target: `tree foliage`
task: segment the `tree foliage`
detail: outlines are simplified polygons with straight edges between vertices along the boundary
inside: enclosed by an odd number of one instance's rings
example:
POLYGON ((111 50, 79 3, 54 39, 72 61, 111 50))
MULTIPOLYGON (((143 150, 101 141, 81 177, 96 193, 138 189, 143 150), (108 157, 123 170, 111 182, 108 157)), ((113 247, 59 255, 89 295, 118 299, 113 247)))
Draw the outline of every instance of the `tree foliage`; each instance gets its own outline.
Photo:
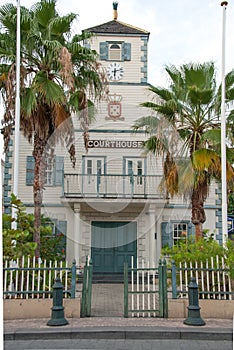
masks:
MULTIPOLYGON (((34 220, 34 215, 26 212, 26 208, 23 204, 21 200, 12 195, 11 198, 11 206, 16 209, 16 218, 12 218, 12 216, 8 214, 3 214, 3 257, 14 260, 23 256, 35 256, 36 243, 33 242, 34 220), (12 228, 12 221, 16 222, 16 228, 12 228)), ((52 227, 52 223, 50 219, 43 216, 41 218, 42 224, 40 228, 41 242, 41 258, 49 260, 64 260, 66 251, 65 253, 62 243, 63 243, 63 235, 61 234, 57 236, 53 235, 52 227)))
POLYGON ((174 261, 176 266, 179 267, 179 263, 188 263, 192 262, 194 267, 196 262, 200 265, 201 261, 203 264, 203 266, 206 266, 206 260, 210 261, 210 257, 214 258, 214 266, 216 266, 216 257, 219 256, 219 263, 221 258, 224 258, 225 263, 230 270, 230 275, 234 280, 234 241, 228 240, 227 241, 225 246, 221 246, 214 238, 214 234, 208 235, 204 233, 203 237, 196 241, 192 238, 182 241, 172 247, 163 247, 161 253, 163 257, 170 257, 170 260, 174 261))
MULTIPOLYGON (((144 129, 149 138, 144 144, 146 149, 162 157, 163 163, 163 179, 160 187, 166 192, 166 197, 178 195, 190 200, 192 210, 191 221, 195 226, 197 241, 202 235, 202 225, 206 220, 204 205, 209 193, 209 189, 212 179, 221 179, 221 133, 220 128, 221 86, 217 86, 214 62, 206 62, 202 64, 191 63, 182 65, 178 68, 173 65, 166 66, 165 69, 169 79, 169 88, 151 86, 149 89, 153 95, 152 101, 143 103, 140 105, 151 110, 151 115, 139 119, 133 127, 135 130, 144 129)), ((229 146, 227 150, 227 183, 233 187, 234 177, 234 167, 233 136, 230 131, 233 126, 234 76, 234 72, 232 71, 226 75, 226 100, 228 115, 228 128, 229 146)))
MULTIPOLYGON (((40 221, 43 196, 44 174, 47 156, 53 154, 55 146, 59 141, 65 145, 70 155, 71 161, 74 167, 76 161, 75 152, 75 142, 72 115, 79 120, 84 139, 86 150, 88 139, 89 111, 93 114, 94 101, 102 98, 106 92, 106 78, 103 67, 97 62, 97 53, 83 45, 84 41, 90 36, 86 33, 72 35, 72 25, 78 16, 74 12, 60 17, 56 7, 56 0, 41 0, 28 9, 22 6, 20 10, 21 43, 20 90, 20 124, 22 132, 29 142, 33 143, 33 156, 35 161, 33 193, 34 205, 34 240, 37 244, 37 255, 40 255, 40 221)), ((3 120, 3 130, 5 150, 7 149, 15 121, 16 82, 16 36, 17 8, 12 4, 4 4, 0 9, 0 89, 5 108, 3 120)))

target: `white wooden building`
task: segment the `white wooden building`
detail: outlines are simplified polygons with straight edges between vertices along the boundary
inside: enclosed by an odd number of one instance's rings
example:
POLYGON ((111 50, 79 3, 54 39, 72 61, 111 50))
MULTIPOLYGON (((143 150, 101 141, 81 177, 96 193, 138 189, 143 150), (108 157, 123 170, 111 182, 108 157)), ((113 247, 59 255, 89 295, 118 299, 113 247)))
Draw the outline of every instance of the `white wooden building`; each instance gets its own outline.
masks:
MULTIPOLYGON (((153 97, 149 95, 147 77, 149 32, 115 19, 88 29, 94 35, 88 44, 99 53, 101 64, 106 68, 109 79, 109 98, 97 105, 96 121, 90 127, 89 153, 84 150, 82 131, 75 115, 74 120, 76 140, 76 167, 73 169, 67 152, 60 145, 56 149, 56 158, 47 161, 46 179, 43 200, 43 212, 55 222, 55 232, 63 232, 66 236, 66 254, 69 261, 76 259, 78 265, 83 265, 87 255, 92 256, 95 272, 104 273, 117 273, 123 271, 123 262, 133 256, 149 260, 150 264, 157 263, 163 245, 167 244, 171 245, 175 241, 193 233, 194 229, 191 220, 191 210, 189 204, 177 198, 169 199, 158 188, 162 175, 162 161, 151 154, 145 155, 141 144, 146 138, 145 132, 135 132, 132 127, 137 118, 150 114, 148 110, 140 107, 140 103, 148 101, 153 97)), ((29 211, 33 211, 33 165, 32 148, 22 136, 20 142, 19 162, 20 166, 19 179, 19 198, 25 203, 29 211)), ((205 207, 207 220, 203 227, 217 232, 217 239, 221 239, 221 213, 219 189, 212 186, 205 207)), ((6 156, 4 191, 6 211, 12 189, 13 175, 13 142, 6 156)))

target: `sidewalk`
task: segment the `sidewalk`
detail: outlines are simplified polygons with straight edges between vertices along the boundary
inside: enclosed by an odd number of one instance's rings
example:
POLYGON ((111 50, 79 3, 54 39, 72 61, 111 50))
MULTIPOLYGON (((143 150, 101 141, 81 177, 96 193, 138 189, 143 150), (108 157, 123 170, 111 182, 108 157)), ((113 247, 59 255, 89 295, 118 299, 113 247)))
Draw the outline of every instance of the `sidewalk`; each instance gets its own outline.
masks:
POLYGON ((144 317, 124 318, 123 313, 124 307, 123 288, 123 284, 94 284, 92 296, 92 317, 88 318, 75 318, 67 319, 69 325, 56 327, 47 326, 48 319, 35 319, 9 320, 4 320, 4 332, 6 340, 51 339, 72 339, 76 338, 103 339, 187 339, 222 340, 232 340, 233 334, 233 321, 230 319, 204 319, 206 326, 188 326, 183 324, 184 319, 168 319, 144 317))
POLYGON ((107 317, 89 317, 91 318, 67 319, 69 324, 65 326, 53 327, 47 325, 48 319, 37 319, 23 320, 4 321, 4 334, 5 340, 54 339, 72 339, 76 338, 83 339, 170 339, 186 339, 209 340, 227 340, 231 341, 233 338, 233 324, 232 320, 216 319, 205 319, 206 326, 188 326, 183 324, 184 319, 137 318, 107 317))

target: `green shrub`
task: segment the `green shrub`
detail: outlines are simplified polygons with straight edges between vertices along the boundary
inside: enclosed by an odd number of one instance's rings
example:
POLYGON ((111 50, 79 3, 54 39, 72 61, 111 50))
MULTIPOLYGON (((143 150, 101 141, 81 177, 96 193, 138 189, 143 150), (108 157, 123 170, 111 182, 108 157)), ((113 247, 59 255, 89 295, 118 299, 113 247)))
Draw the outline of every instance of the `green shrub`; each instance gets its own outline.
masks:
MULTIPOLYGON (((11 197, 11 205, 16 211, 16 218, 12 218, 11 214, 3 214, 3 256, 15 260, 23 256, 35 256, 36 243, 33 241, 34 219, 34 215, 26 212, 26 208, 21 201, 12 194, 11 197), (12 228, 12 222, 16 222, 16 228, 12 228)), ((61 234, 57 235, 53 235, 52 226, 52 221, 42 215, 41 220, 42 225, 40 229, 41 243, 41 247, 40 258, 48 260, 64 260, 65 256, 65 252, 63 246, 63 240, 64 236, 61 234)))

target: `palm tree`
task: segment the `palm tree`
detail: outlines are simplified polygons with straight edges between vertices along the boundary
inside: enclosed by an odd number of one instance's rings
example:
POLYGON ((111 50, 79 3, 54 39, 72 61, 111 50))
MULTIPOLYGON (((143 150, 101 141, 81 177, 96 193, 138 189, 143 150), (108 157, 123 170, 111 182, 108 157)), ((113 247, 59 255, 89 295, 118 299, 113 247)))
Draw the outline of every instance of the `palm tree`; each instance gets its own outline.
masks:
MULTIPOLYGON (((45 167, 42 154, 53 154, 53 149, 58 140, 65 141, 73 166, 75 162, 75 152, 73 128, 71 114, 79 116, 84 138, 85 147, 87 147, 88 131, 89 106, 93 105, 95 100, 101 99, 106 91, 106 81, 104 71, 97 61, 97 53, 82 45, 88 34, 76 35, 72 36, 71 27, 78 15, 71 13, 61 17, 56 10, 56 0, 42 0, 29 9, 21 6, 21 63, 20 74, 21 84, 20 88, 21 110, 20 114, 21 122, 21 131, 28 140, 33 143, 33 155, 35 162, 33 191, 34 203, 35 227, 33 240, 37 243, 36 255, 39 256, 40 248, 40 224, 43 187, 43 174, 45 167)), ((6 151, 14 122, 16 64, 16 7, 11 4, 5 4, 0 9, 0 87, 5 107, 3 122, 3 131, 6 151)))
MULTIPOLYGON (((154 94, 154 99, 150 102, 146 102, 140 105, 149 108, 154 114, 137 120, 133 128, 137 130, 143 128, 151 136, 145 143, 146 149, 163 156, 164 177, 162 186, 170 196, 179 195, 189 197, 192 213, 191 220, 195 227, 197 241, 202 235, 202 225, 206 219, 204 204, 208 194, 211 179, 215 178, 220 179, 221 174, 220 137, 220 121, 221 87, 216 87, 215 67, 213 62, 207 62, 203 64, 183 64, 177 69, 173 64, 165 68, 170 80, 169 88, 156 87, 152 86, 148 89, 154 94)), ((226 75, 226 100, 229 105, 230 116, 232 112, 231 108, 234 97, 234 71, 226 75)), ((233 151, 229 150, 227 154, 227 180, 231 182, 234 178, 234 170, 232 165, 234 160, 233 151)))

